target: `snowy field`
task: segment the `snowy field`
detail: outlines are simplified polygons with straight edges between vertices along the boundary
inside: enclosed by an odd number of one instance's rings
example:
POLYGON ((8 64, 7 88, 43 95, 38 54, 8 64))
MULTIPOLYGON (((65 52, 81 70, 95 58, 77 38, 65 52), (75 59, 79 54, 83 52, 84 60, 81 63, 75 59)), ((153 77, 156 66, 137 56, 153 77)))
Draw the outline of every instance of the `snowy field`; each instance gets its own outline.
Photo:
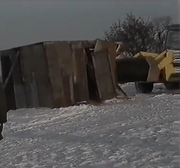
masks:
POLYGON ((180 139, 179 135, 180 127, 180 91, 173 94, 168 92, 162 88, 157 87, 151 95, 136 94, 135 90, 133 85, 130 84, 123 87, 127 92, 131 98, 130 100, 116 100, 108 101, 100 106, 83 105, 79 106, 52 110, 46 109, 33 109, 13 111, 9 112, 9 121, 5 126, 4 135, 5 139, 0 142, 0 168, 180 168, 179 162, 180 158, 179 153, 180 139))

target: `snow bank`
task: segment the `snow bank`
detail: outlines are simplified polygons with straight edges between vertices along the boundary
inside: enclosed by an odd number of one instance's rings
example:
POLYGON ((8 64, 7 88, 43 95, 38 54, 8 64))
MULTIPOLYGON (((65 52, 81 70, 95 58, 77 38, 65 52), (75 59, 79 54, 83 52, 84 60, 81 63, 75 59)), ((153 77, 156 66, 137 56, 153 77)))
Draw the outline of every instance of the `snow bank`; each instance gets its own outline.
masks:
MULTIPOLYGON (((87 105, 83 105, 65 108, 55 109, 23 109, 9 112, 9 121, 5 126, 5 130, 4 134, 5 138, 0 144, 0 167, 13 168, 68 168, 72 167, 85 168, 109 168, 113 167, 122 168, 174 168, 179 167, 179 128, 180 94, 171 94, 163 92, 157 94, 156 90, 151 95, 145 95, 137 94, 133 99, 127 100, 118 100, 116 99, 110 100, 99 106, 87 105)), ((130 88, 132 94, 136 94, 133 90, 133 85, 125 87, 130 88)))

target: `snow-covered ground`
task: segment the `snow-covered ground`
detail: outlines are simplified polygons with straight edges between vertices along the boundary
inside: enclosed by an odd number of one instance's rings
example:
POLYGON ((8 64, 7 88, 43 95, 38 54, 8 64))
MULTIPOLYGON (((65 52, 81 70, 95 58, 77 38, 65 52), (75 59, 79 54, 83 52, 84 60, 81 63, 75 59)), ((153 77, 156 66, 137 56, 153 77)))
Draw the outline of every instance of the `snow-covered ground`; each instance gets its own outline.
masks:
POLYGON ((180 98, 179 91, 173 94, 157 87, 152 94, 147 95, 139 94, 135 94, 134 86, 130 84, 123 87, 129 94, 131 100, 111 100, 99 106, 83 105, 72 107, 51 110, 49 109, 24 109, 9 112, 9 122, 5 125, 4 140, 0 142, 0 168, 180 168, 179 162, 180 158, 179 153, 180 135, 180 98))

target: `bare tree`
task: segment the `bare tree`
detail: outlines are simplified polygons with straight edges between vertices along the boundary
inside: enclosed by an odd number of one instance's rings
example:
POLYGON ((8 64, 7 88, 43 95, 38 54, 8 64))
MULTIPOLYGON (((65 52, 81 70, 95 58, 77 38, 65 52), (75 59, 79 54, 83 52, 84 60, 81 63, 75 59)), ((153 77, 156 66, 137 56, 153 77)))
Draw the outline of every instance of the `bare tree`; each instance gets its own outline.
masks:
POLYGON ((167 26, 173 23, 173 21, 171 17, 169 16, 163 16, 161 17, 157 17, 152 20, 154 25, 154 30, 158 32, 162 32, 166 26, 167 26))
POLYGON ((157 47, 157 40, 159 39, 155 39, 155 34, 160 31, 161 31, 168 25, 173 21, 170 17, 162 17, 151 19, 143 19, 142 17, 138 17, 130 13, 131 14, 127 14, 126 19, 123 21, 119 20, 115 23, 111 25, 109 31, 105 31, 105 39, 113 41, 120 41, 125 43, 125 50, 129 53, 133 55, 134 55, 140 51, 151 51, 155 52, 158 50, 157 47))
POLYGON ((104 33, 105 35, 105 39, 112 41, 121 42, 119 41, 124 41, 124 33, 122 29, 122 24, 120 18, 118 21, 114 23, 110 26, 109 31, 105 31, 104 33))

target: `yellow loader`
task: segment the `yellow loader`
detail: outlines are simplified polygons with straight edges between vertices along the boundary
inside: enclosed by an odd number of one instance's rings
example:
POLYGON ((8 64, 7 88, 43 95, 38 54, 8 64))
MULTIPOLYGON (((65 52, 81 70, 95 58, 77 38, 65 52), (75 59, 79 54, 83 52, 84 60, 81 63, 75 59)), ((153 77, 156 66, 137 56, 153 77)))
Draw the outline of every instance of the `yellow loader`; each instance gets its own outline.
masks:
POLYGON ((130 58, 116 59, 116 70, 118 83, 136 82, 135 83, 135 85, 137 92, 142 93, 150 93, 152 92, 154 83, 163 83, 168 90, 175 90, 180 88, 180 25, 178 24, 174 24, 166 27, 166 29, 162 32, 158 34, 159 39, 163 44, 163 49, 162 49, 160 54, 156 53, 142 52, 137 53, 133 58, 130 58), (125 69, 125 71, 121 70, 125 69))

